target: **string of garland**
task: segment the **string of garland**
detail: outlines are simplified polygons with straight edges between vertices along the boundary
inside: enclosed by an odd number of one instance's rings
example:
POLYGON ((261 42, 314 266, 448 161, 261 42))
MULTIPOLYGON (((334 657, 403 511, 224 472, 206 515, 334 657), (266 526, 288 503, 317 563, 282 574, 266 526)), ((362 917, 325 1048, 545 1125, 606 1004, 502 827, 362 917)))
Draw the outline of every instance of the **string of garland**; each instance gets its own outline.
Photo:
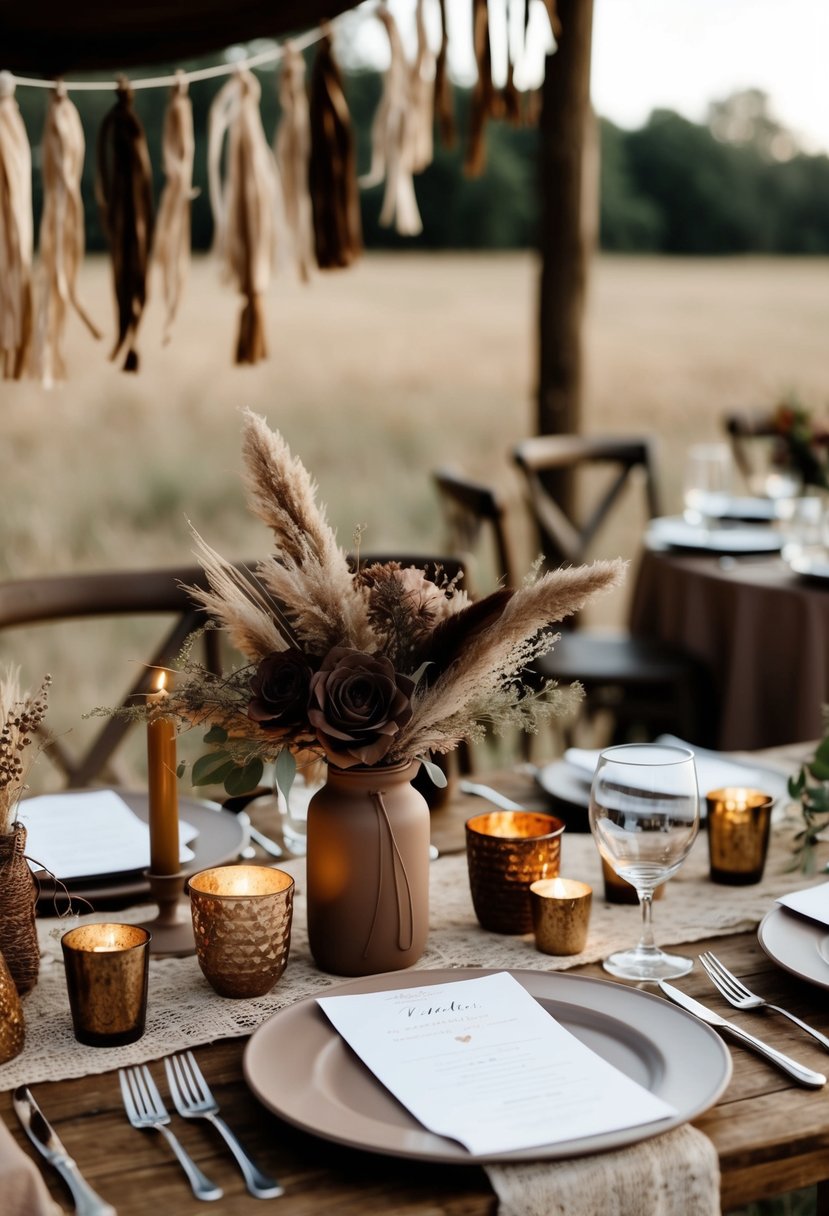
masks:
MULTIPOLYGON (((116 91, 116 102, 103 120, 97 139, 96 196, 110 252, 116 308, 116 337, 110 354, 128 373, 139 370, 138 333, 146 306, 150 268, 158 267, 165 309, 164 342, 169 341, 188 275, 194 142, 189 83, 230 76, 211 104, 208 121, 208 171, 216 255, 243 300, 235 351, 236 363, 255 363, 266 357, 264 299, 276 262, 293 262, 302 281, 308 281, 314 263, 321 270, 350 266, 363 252, 358 187, 385 183, 380 223, 408 236, 422 231, 412 177, 431 164, 433 122, 446 145, 454 143, 455 131, 446 67, 447 35, 444 0, 440 0, 441 44, 436 57, 425 38, 424 0, 416 0, 417 50, 408 62, 394 18, 384 5, 374 10, 388 34, 391 58, 373 127, 371 169, 358 183, 354 137, 342 79, 334 55, 329 23, 244 59, 162 76, 108 81, 45 80, 0 72, 0 309, 0 368, 5 379, 34 375, 47 386, 67 375, 62 343, 70 304, 95 339, 102 334, 79 302, 75 282, 84 251, 84 220, 80 189, 85 143, 79 116, 69 91, 116 91), (34 269, 30 148, 14 93, 16 86, 52 89, 42 142, 44 200, 38 274, 34 269), (152 88, 170 88, 161 149, 165 181, 156 222, 152 193, 152 172, 144 130, 134 106, 134 92, 152 88), (283 61, 279 89, 282 114, 272 148, 267 142, 259 112, 260 84, 250 69, 283 61), (301 52, 317 44, 309 91, 301 52)), ((465 170, 473 174, 483 170, 483 128, 492 114, 517 116, 510 54, 506 104, 492 87, 486 0, 474 0, 476 54, 479 70, 465 170)), ((553 21, 555 0, 543 0, 553 21)))

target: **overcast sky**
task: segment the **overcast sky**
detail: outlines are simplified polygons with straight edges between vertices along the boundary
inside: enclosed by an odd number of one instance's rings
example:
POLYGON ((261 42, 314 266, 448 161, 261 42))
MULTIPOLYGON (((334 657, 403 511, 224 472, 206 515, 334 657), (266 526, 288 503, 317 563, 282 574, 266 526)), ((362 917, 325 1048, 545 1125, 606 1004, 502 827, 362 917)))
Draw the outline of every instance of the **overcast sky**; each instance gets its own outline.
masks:
MULTIPOLYGON (((672 108, 693 121, 703 121, 709 101, 721 100, 737 90, 757 87, 769 94, 772 116, 797 133, 807 150, 829 152, 829 0, 594 0, 592 94, 595 110, 624 127, 642 126, 653 108, 672 108)), ((448 0, 454 74, 467 82, 474 78, 469 15, 472 0, 448 0)), ((364 6, 355 20, 357 46, 372 62, 387 59, 386 34, 364 6)), ((538 79, 550 35, 540 0, 533 0, 532 43, 523 71, 524 82, 538 79)), ((412 31, 415 0, 389 0, 405 37, 412 31)), ((501 4, 489 0, 496 31, 501 4)))

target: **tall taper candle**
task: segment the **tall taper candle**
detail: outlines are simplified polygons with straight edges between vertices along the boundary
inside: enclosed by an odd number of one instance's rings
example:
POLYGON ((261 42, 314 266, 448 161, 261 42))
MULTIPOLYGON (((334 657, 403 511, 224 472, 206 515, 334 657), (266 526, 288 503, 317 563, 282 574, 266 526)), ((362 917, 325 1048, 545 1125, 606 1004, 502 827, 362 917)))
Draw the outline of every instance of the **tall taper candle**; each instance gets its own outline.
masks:
MULTIPOLYGON (((150 851, 150 873, 160 875, 176 874, 180 871, 176 744, 175 720, 170 716, 159 712, 148 721, 147 730, 150 851)), ((160 672, 156 690, 147 695, 147 704, 161 710, 168 696, 165 686, 165 672, 160 672)))

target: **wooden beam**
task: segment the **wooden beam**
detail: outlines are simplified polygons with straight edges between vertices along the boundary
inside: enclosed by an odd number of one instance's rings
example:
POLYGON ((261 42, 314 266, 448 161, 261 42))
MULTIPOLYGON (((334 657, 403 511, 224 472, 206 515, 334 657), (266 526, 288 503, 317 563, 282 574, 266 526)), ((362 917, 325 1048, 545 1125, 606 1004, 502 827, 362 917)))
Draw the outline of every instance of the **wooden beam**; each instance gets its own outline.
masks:
POLYGON ((593 0, 557 0, 562 32, 558 51, 547 60, 540 125, 541 220, 540 249, 542 260, 539 309, 539 374, 537 408, 537 429, 540 434, 579 432, 581 423, 582 387, 582 333, 589 260, 596 234, 595 148, 594 127, 589 95, 593 0))

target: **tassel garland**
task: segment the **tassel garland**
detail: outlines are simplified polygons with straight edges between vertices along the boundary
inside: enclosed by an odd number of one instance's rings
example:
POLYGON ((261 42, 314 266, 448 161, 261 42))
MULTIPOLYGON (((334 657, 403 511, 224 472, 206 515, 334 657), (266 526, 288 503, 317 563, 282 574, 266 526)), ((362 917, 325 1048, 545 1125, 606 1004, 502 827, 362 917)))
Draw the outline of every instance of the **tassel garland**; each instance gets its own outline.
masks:
POLYGON ((448 33, 446 14, 446 0, 440 0, 441 42, 435 65, 434 103, 439 135, 442 145, 446 148, 454 147, 457 137, 454 112, 453 92, 447 69, 448 33))
POLYGON ((314 243, 312 206, 309 188, 309 166, 311 142, 309 105, 305 87, 305 65, 303 57, 289 42, 285 48, 284 60, 279 83, 279 97, 282 115, 276 136, 274 149, 282 185, 286 224, 292 239, 294 258, 301 281, 308 282, 314 261, 314 243))
POLYGON ((260 87, 256 78, 247 69, 241 69, 223 87, 210 108, 208 132, 208 175, 215 228, 214 248, 245 301, 241 316, 235 359, 236 363, 255 363, 267 357, 262 297, 268 288, 276 250, 277 215, 281 207, 281 194, 276 164, 263 130, 259 109, 260 87), (221 175, 221 152, 226 135, 227 139, 225 180, 221 175))
POLYGON ((103 336, 81 304, 76 291, 77 276, 84 256, 84 212, 81 191, 81 182, 85 151, 85 141, 80 116, 63 85, 59 84, 49 100, 42 141, 43 209, 39 236, 40 264, 38 278, 36 337, 36 372, 46 387, 67 377, 63 343, 70 304, 96 340, 103 336))
POLYGON ((8 72, 0 74, 0 365, 5 378, 20 379, 26 369, 32 334, 32 281, 33 229, 31 183, 31 153, 25 128, 14 94, 16 85, 8 72))
POLYGON ((192 186, 195 145, 192 106, 188 93, 188 83, 183 73, 178 73, 178 80, 172 91, 164 120, 162 153, 165 183, 160 200, 153 247, 153 257, 161 272, 166 313, 164 331, 164 343, 169 342, 172 327, 188 275, 190 262, 190 202, 199 194, 192 186))
POLYGON ((331 37, 327 34, 319 45, 312 72, 310 105, 311 149, 309 180, 313 211, 315 249, 318 266, 322 269, 346 267, 358 258, 362 250, 362 233, 356 170, 356 157, 349 113, 339 70, 333 56, 331 37))
POLYGON ((473 0, 473 26, 474 48, 478 74, 471 101, 469 124, 469 137, 464 169, 468 176, 480 176, 485 166, 485 153, 484 132, 487 119, 492 115, 496 100, 496 93, 493 85, 487 0, 473 0))
POLYGON ((103 224, 110 246, 118 316, 118 334, 111 356, 114 361, 122 350, 127 351, 122 370, 133 372, 138 370, 137 334, 147 297, 146 286, 153 227, 152 174, 144 129, 133 107, 133 93, 125 80, 118 87, 116 104, 104 118, 98 137, 98 172, 96 190, 103 224))

